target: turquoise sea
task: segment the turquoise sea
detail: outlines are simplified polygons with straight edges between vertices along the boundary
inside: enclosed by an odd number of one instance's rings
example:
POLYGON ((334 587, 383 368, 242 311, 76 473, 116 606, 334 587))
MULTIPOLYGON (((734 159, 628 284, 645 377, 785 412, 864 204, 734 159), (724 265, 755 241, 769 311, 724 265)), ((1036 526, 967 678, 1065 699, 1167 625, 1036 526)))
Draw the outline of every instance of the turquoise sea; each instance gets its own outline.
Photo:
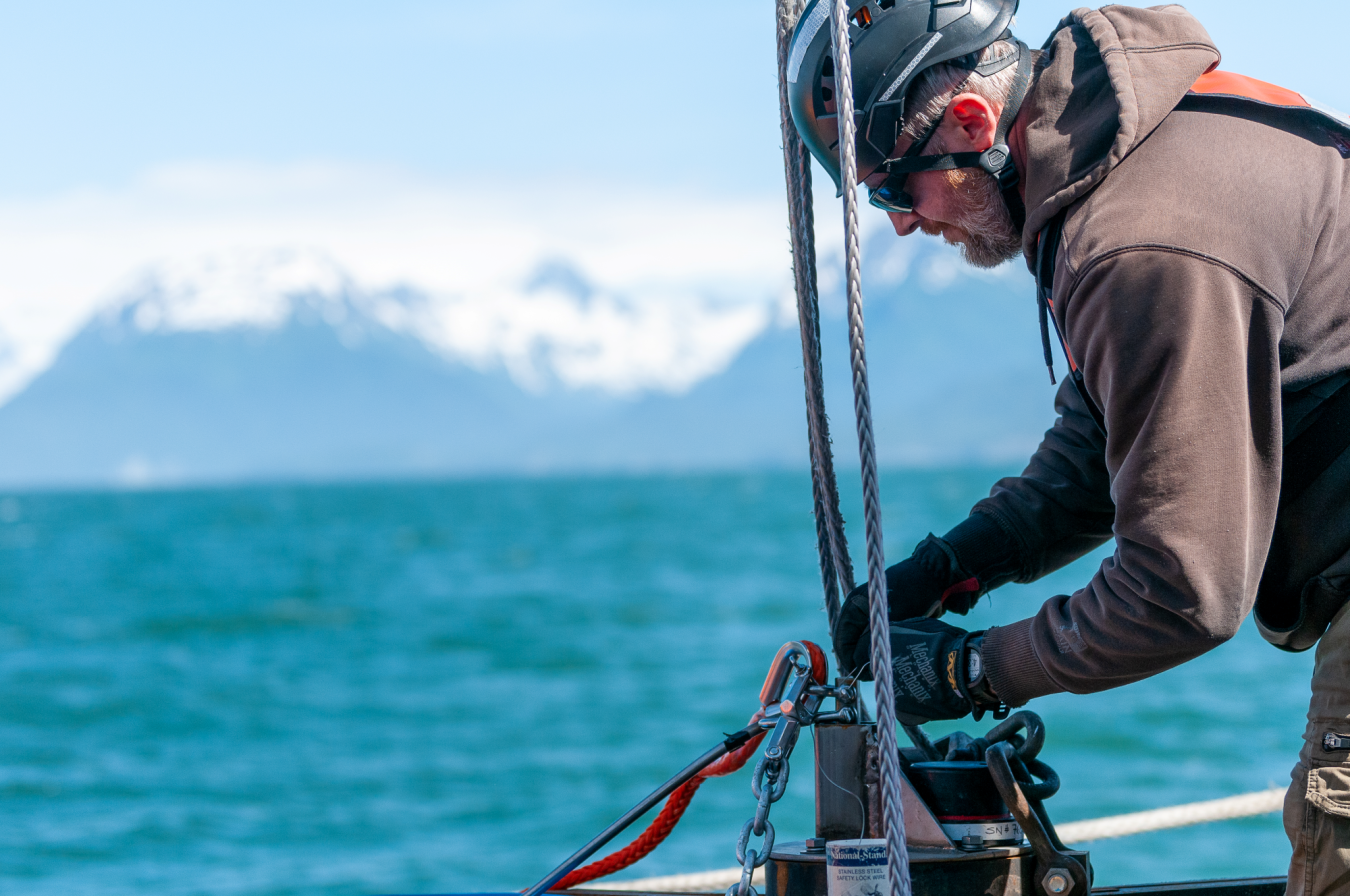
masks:
MULTIPOLYGON (((768 661, 786 639, 827 639, 819 594, 808 481, 801 473, 278 486, 172 491, 0 495, 0 891, 29 894, 350 894, 497 891, 524 888, 656 784, 749 717, 768 661)), ((1043 757, 1063 775, 1063 791, 1047 805, 1064 822, 1283 785, 1299 747, 1312 660, 1266 647, 1249 627, 1235 641, 1168 675, 1102 695, 1049 697, 1035 704, 1051 732, 1043 757)), ((1093 845, 1099 883, 1283 873, 1288 851, 1277 815, 1093 845)), ((926 533, 955 523, 1003 470, 891 471, 884 478, 888 552, 898 560, 926 533)), ((630 877, 727 867, 752 802, 746 773, 705 784, 683 824, 657 854, 627 872, 630 877)), ((1090 560, 1034 586, 1004 589, 967 619, 982 627, 1030 614, 1042 598, 1086 581, 1090 560)), ((789 795, 773 812, 781 838, 807 836, 811 819, 810 742, 802 742, 789 795)), ((859 519, 856 487, 848 488, 845 515, 859 519)))

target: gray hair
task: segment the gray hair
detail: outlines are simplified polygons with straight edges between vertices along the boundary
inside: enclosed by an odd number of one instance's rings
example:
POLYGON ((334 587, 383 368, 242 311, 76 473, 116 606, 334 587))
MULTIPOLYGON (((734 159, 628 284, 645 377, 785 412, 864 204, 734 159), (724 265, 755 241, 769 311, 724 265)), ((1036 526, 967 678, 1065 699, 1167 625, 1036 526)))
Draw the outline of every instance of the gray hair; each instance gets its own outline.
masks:
POLYGON ((975 53, 933 66, 922 73, 916 80, 908 95, 903 134, 916 140, 941 116, 959 91, 972 93, 1000 106, 1005 105, 1010 94, 1018 67, 1015 63, 986 77, 974 71, 975 66, 1000 59, 1018 50, 1011 41, 1001 40, 994 43, 979 53, 975 53))

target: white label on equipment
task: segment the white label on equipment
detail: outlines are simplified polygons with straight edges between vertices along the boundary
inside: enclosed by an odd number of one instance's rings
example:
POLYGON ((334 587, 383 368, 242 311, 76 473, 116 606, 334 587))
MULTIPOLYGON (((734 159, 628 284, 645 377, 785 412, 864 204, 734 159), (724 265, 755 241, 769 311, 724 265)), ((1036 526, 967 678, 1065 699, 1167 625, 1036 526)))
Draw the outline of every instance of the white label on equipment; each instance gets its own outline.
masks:
POLYGON ((955 824, 943 823, 941 827, 948 837, 959 845, 965 836, 978 836, 986 843, 993 844, 1020 843, 1023 838, 1023 833, 1019 825, 1014 821, 991 821, 989 822, 961 823, 955 824))
POLYGON ((828 0, 820 0, 799 31, 790 55, 787 72, 787 79, 789 83, 796 83, 798 78, 806 50, 814 39, 819 30, 829 17, 829 5, 828 0))
POLYGON ((886 840, 881 839, 838 840, 826 844, 827 896, 891 896, 888 872, 886 840))

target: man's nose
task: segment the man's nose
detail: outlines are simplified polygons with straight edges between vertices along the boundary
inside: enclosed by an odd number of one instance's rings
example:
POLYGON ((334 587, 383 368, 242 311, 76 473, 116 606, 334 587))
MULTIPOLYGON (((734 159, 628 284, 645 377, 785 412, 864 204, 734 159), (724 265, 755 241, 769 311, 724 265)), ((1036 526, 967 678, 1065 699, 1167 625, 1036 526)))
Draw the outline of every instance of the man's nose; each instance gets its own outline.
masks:
POLYGON ((887 212, 897 235, 903 237, 910 235, 919 229, 921 219, 917 214, 909 213, 887 212))

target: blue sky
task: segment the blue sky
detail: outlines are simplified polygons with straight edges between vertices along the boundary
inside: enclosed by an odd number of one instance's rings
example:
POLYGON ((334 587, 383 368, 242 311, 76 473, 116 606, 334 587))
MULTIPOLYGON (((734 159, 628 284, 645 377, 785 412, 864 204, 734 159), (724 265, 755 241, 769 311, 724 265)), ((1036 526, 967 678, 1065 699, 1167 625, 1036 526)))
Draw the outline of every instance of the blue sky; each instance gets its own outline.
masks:
MULTIPOLYGON (((677 4, 609 1, 311 0, 0 1, 0 402, 46 368, 64 343, 102 309, 127 299, 129 285, 168 272, 233 270, 282 251, 322 258, 364 287, 412 284, 468 313, 443 323, 473 356, 528 349, 537 337, 585 344, 603 331, 616 359, 637 344, 651 357, 686 356, 697 370, 736 351, 710 322, 739 302, 746 320, 777 320, 790 291, 774 68, 773 4, 767 0, 685 0, 677 4), (541 308, 527 286, 535 269, 563 261, 618 308, 647 308, 623 326, 596 328, 582 307, 541 308)), ((1350 110, 1350 83, 1342 64, 1345 0, 1276 4, 1251 0, 1199 0, 1191 5, 1225 52, 1225 67, 1301 90, 1332 106, 1350 110)), ((1024 0, 1016 31, 1039 45, 1069 7, 1024 0)), ((822 257, 836 251, 838 211, 818 197, 822 257)), ((620 364, 603 375, 621 386, 638 374, 620 364)), ((243 269, 230 283, 266 280, 266 274, 243 269)), ((864 228, 885 228, 881 214, 865 210, 864 228)), ((224 295, 235 286, 200 283, 207 292, 224 295)))
MULTIPOLYGON (((549 187, 561 181, 663 185, 720 193, 763 194, 779 191, 771 3, 735 0, 646 3, 629 0, 470 2, 451 0, 171 2, 0 2, 0 198, 28 197, 77 188, 125 184, 147 170, 182 162, 223 161, 268 165, 326 162, 382 167, 433 180, 527 184, 546 200, 549 187)), ((1344 27, 1350 15, 1343 0, 1278 4, 1248 0, 1198 0, 1189 4, 1225 51, 1225 67, 1301 90, 1339 108, 1350 108, 1350 82, 1341 63, 1344 27)), ((1039 43, 1069 5, 1023 0, 1017 32, 1030 43, 1039 43)))

